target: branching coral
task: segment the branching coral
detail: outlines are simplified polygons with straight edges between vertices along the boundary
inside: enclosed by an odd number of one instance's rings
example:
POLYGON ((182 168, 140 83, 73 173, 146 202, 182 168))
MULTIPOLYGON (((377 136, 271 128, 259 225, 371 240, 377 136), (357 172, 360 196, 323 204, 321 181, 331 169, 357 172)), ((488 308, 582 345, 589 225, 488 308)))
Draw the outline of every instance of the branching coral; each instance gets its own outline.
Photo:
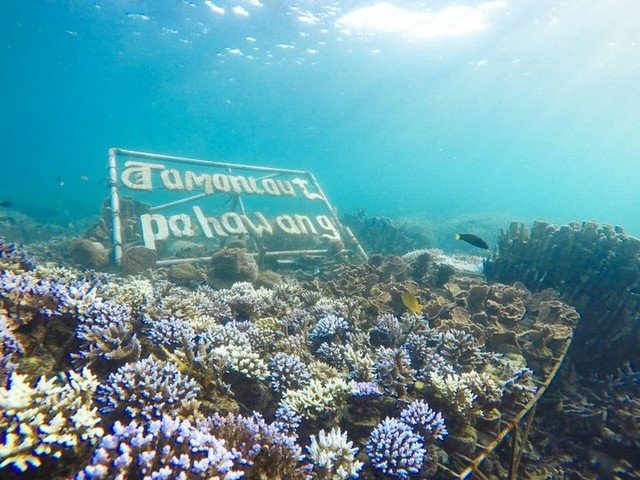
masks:
POLYGON ((296 442, 296 437, 281 429, 281 422, 267 423, 260 414, 255 413, 250 417, 230 414, 226 416, 214 415, 199 423, 199 426, 219 438, 225 440, 227 445, 242 456, 243 468, 246 478, 278 478, 294 480, 308 479, 310 467, 303 459, 302 451, 296 442))
POLYGON ((229 289, 220 290, 220 294, 226 303, 228 304, 236 318, 241 319, 253 318, 259 316, 268 306, 272 302, 273 293, 271 290, 264 288, 255 289, 251 283, 245 282, 234 283, 229 289))
POLYGON ((384 388, 388 394, 402 396, 406 393, 407 386, 415 380, 415 372, 411 366, 410 358, 406 351, 400 348, 388 348, 382 347, 377 350, 377 358, 374 367, 376 381, 384 388))
POLYGON ((0 388, 0 431, 5 432, 0 441, 0 469, 7 466, 12 466, 23 472, 31 467, 38 467, 46 457, 59 458, 65 450, 77 448, 82 443, 92 444, 98 441, 104 432, 99 426, 100 420, 97 409, 92 406, 92 397, 98 382, 87 368, 79 373, 71 371, 57 378, 41 377, 32 388, 25 376, 14 373, 9 377, 8 388, 0 388))
POLYGON ((246 347, 242 347, 232 344, 230 345, 217 347, 213 352, 214 356, 224 360, 227 368, 232 371, 241 374, 250 379, 263 380, 267 378, 269 374, 267 365, 260 357, 257 353, 246 347))
POLYGON ((278 393, 282 393, 292 388, 299 388, 308 385, 310 378, 309 370, 306 364, 296 355, 291 355, 280 352, 273 356, 269 363, 270 379, 273 390, 278 393))
POLYGON ((196 329, 201 330, 209 325, 232 317, 232 312, 224 297, 219 293, 207 287, 200 287, 195 291, 191 291, 178 287, 174 287, 163 293, 162 297, 156 308, 151 311, 152 316, 158 318, 174 317, 183 320, 196 329))
POLYGON ((429 373, 429 380, 435 395, 452 409, 452 412, 457 414, 463 418, 470 418, 475 412, 475 408, 474 403, 476 396, 465 382, 463 378, 456 374, 450 374, 442 376, 435 372, 429 373))
POLYGON ((372 344, 377 346, 396 347, 399 345, 402 335, 402 328, 399 319, 391 314, 385 314, 380 316, 375 326, 370 334, 372 344))
POLYGON ((316 348, 320 346, 320 344, 327 342, 345 342, 349 340, 349 326, 347 322, 344 318, 331 314, 329 314, 321 317, 310 332, 308 338, 316 348))
POLYGON ((377 384, 373 382, 354 382, 352 390, 352 395, 355 397, 376 397, 381 396, 383 392, 377 384))
POLYGON ((422 400, 417 400, 413 402, 402 411, 400 417, 402 421, 413 429, 417 433, 421 435, 426 441, 431 442, 444 439, 448 433, 442 414, 433 410, 427 403, 422 400))
POLYGON ((407 425, 399 420, 391 418, 385 418, 373 431, 366 445, 366 450, 373 467, 388 476, 395 478, 406 478, 413 474, 418 474, 421 470, 424 463, 426 452, 422 438, 407 425))
POLYGON ((4 387, 6 379, 14 371, 16 366, 14 362, 16 361, 18 357, 24 353, 23 347, 10 330, 6 322, 5 316, 0 311, 0 386, 4 387))
POLYGON ((345 405, 347 397, 351 391, 350 385, 343 380, 338 378, 334 378, 324 382, 312 379, 307 387, 297 390, 290 390, 286 392, 283 401, 286 404, 294 411, 306 419, 313 419, 334 413, 345 405))
POLYGON ((141 347, 134 329, 131 309, 126 305, 111 301, 96 301, 84 312, 76 329, 76 337, 82 341, 79 353, 70 355, 75 365, 90 365, 99 359, 106 360, 116 360, 137 359, 140 353, 141 347))
POLYGON ((307 448, 310 458, 314 464, 314 470, 320 478, 331 480, 339 480, 352 478, 356 478, 363 465, 363 463, 355 459, 358 449, 353 447, 353 442, 349 441, 346 433, 341 431, 339 428, 334 428, 327 434, 323 429, 318 433, 318 437, 312 435, 310 444, 307 448))
POLYGON ((441 355, 448 361, 463 368, 467 368, 477 366, 487 362, 476 344, 474 336, 464 331, 457 329, 451 329, 446 332, 439 335, 437 351, 441 355))
POLYGON ((124 365, 115 372, 108 376, 104 383, 98 386, 96 400, 101 404, 100 411, 106 413, 122 412, 132 418, 143 418, 149 420, 162 417, 164 414, 173 416, 194 406, 194 401, 200 392, 200 388, 194 380, 181 374, 173 364, 156 360, 152 357, 148 357, 142 360, 124 365))
POLYGON ((126 425, 116 422, 113 428, 113 433, 104 437, 95 451, 89 465, 76 476, 76 480, 100 480, 134 478, 192 480, 206 478, 225 480, 233 480, 242 478, 244 474, 238 468, 243 460, 236 450, 227 448, 225 441, 210 433, 205 429, 195 427, 187 420, 182 420, 164 416, 162 419, 140 424, 135 420, 126 425))

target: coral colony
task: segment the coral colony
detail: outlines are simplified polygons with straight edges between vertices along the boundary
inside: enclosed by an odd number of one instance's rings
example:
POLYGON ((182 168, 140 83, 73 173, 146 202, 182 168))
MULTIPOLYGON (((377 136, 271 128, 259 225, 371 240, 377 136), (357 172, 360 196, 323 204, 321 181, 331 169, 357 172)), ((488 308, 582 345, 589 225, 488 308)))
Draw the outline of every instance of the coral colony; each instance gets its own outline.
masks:
MULTIPOLYGON (((480 429, 535 396, 537 375, 547 374, 576 325, 578 315, 552 292, 531 293, 521 284, 488 283, 477 276, 454 272, 448 264, 440 275, 432 254, 419 252, 402 257, 373 255, 368 263, 344 263, 332 271, 324 270, 315 278, 271 275, 268 285, 259 281, 265 274, 243 247, 220 250, 208 273, 193 276, 196 285, 175 284, 165 269, 149 269, 142 275, 121 276, 31 260, 19 247, 0 240, 0 474, 3 478, 146 479, 256 479, 445 478, 453 455, 474 456, 480 429), (409 313, 401 300, 406 292, 418 298, 423 314, 409 313)), ((620 406, 634 402, 627 392, 637 376, 629 367, 614 378, 602 377, 599 382, 620 385, 612 395, 620 406)), ((497 453, 491 456, 492 469, 503 473, 509 461, 497 453)), ((630 419, 616 413, 618 426, 630 419)))

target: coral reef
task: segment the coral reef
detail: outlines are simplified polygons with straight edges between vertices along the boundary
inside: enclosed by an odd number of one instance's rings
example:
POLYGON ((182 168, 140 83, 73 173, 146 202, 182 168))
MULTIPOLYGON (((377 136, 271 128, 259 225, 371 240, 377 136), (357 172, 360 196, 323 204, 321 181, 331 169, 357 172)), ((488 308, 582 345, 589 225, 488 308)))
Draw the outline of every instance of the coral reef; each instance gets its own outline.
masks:
POLYGON ((9 378, 7 387, 0 388, 0 429, 3 433, 0 445, 0 472, 3 467, 12 466, 21 471, 40 466, 46 458, 58 458, 67 450, 77 449, 82 443, 95 444, 103 434, 97 409, 92 405, 92 397, 97 385, 97 379, 85 368, 80 374, 72 371, 50 379, 42 376, 33 387, 24 375, 12 373, 9 378))
POLYGON ((358 472, 362 469, 363 463, 355 459, 358 449, 353 447, 353 442, 349 441, 346 433, 342 432, 339 428, 334 428, 327 434, 323 429, 319 432, 317 437, 312 435, 310 444, 307 448, 310 458, 314 465, 314 472, 321 478, 325 478, 329 480, 340 480, 358 477, 358 472))
POLYGON ((147 476, 178 478, 326 478, 437 477, 454 458, 473 455, 486 418, 515 409, 535 393, 534 376, 545 377, 573 331, 578 315, 549 291, 532 294, 520 285, 487 284, 480 277, 453 272, 444 281, 418 275, 400 256, 373 256, 367 264, 330 263, 312 280, 305 272, 291 271, 278 284, 260 288, 247 282, 232 283, 219 290, 201 284, 176 285, 164 269, 126 277, 46 264, 27 265, 19 249, 3 246, 3 269, 0 273, 0 309, 3 376, 9 398, 22 389, 32 397, 51 395, 64 411, 51 410, 56 425, 72 438, 67 445, 35 450, 46 441, 44 432, 18 413, 2 416, 12 435, 1 451, 7 468, 18 465, 34 474, 64 478, 137 478, 147 476), (58 392, 88 365, 96 376, 71 408, 58 392), (60 380, 43 380, 42 388, 54 393, 34 393, 37 377, 67 371, 72 365, 79 369, 60 380), (401 298, 406 292, 416 296, 423 314, 408 312, 401 298), (51 472, 53 458, 59 455, 65 472, 51 472), (22 431, 34 442, 26 451, 20 448, 22 431), (111 432, 95 447, 103 431, 111 432), (81 418, 90 426, 84 431, 81 418))
POLYGON ((420 472, 423 466, 426 452, 423 439, 404 423, 396 419, 386 417, 373 431, 366 445, 366 450, 370 459, 372 466, 384 474, 394 478, 407 478, 420 472))
POLYGON ((520 223, 513 223, 499 238, 497 254, 486 262, 485 270, 489 278, 508 283, 521 282, 534 293, 549 288, 556 289, 564 301, 574 306, 582 318, 576 333, 576 338, 572 345, 571 358, 582 372, 586 369, 603 373, 611 373, 628 361, 640 362, 640 341, 637 335, 637 313, 640 309, 640 296, 634 293, 640 289, 640 240, 625 234, 621 228, 587 222, 580 224, 576 222, 560 227, 544 222, 535 222, 530 232, 520 223))
POLYGON ((117 421, 113 428, 113 433, 104 437, 95 451, 90 464, 76 475, 76 480, 90 480, 120 478, 179 478, 186 479, 209 478, 221 478, 231 480, 243 478, 243 472, 235 469, 241 463, 242 459, 235 450, 226 449, 224 440, 219 439, 207 431, 194 426, 187 420, 182 420, 164 416, 163 418, 146 423, 133 420, 126 426, 117 421))
POLYGON ((373 217, 369 216, 363 211, 357 211, 343 215, 342 219, 360 241, 366 251, 370 253, 399 254, 418 248, 423 248, 434 244, 433 233, 424 226, 409 222, 400 223, 386 217, 378 216, 373 217))
POLYGON ((107 377, 104 383, 100 384, 97 389, 96 396, 97 402, 101 404, 100 412, 110 414, 116 412, 124 413, 134 419, 139 418, 150 420, 160 418, 164 415, 174 416, 193 407, 193 402, 200 392, 200 388, 193 379, 186 377, 171 363, 156 360, 150 356, 134 363, 128 363, 107 377))
POLYGON ((258 265, 253 257, 246 249, 240 248, 226 248, 216 252, 212 257, 210 263, 209 280, 218 287, 229 286, 237 282, 253 282, 258 279, 259 272, 258 265))

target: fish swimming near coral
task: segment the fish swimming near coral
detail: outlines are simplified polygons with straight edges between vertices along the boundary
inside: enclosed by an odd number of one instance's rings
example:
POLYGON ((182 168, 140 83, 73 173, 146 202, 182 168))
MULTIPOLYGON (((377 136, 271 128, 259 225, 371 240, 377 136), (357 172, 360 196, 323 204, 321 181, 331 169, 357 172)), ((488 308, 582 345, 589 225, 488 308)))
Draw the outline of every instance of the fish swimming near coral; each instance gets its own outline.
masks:
POLYGON ((461 240, 474 246, 483 249, 489 249, 488 244, 483 239, 473 234, 463 233, 461 234, 456 234, 455 236, 456 240, 461 240))
POLYGON ((404 306, 412 312, 419 315, 422 314, 422 307, 419 303, 417 298, 412 294, 408 292, 402 294, 402 299, 404 306))

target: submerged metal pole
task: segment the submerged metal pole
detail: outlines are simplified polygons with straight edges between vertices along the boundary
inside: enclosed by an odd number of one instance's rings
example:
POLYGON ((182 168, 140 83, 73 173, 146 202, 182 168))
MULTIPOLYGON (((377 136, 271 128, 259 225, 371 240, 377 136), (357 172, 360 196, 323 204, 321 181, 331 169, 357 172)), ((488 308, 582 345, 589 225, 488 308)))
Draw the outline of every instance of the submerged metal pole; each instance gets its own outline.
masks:
POLYGON ((364 261, 364 262, 368 262, 368 256, 351 230, 346 226, 342 225, 336 211, 328 200, 315 176, 310 172, 306 172, 306 174, 311 180, 315 188, 322 197, 322 199, 327 209, 335 222, 337 227, 347 234, 348 239, 354 244, 357 252, 364 261))
POLYGON ((123 252, 122 245, 122 237, 120 213, 119 194, 117 186, 117 182, 116 149, 112 148, 109 151, 109 173, 111 204, 112 222, 113 254, 115 264, 119 266, 121 264, 123 252))

